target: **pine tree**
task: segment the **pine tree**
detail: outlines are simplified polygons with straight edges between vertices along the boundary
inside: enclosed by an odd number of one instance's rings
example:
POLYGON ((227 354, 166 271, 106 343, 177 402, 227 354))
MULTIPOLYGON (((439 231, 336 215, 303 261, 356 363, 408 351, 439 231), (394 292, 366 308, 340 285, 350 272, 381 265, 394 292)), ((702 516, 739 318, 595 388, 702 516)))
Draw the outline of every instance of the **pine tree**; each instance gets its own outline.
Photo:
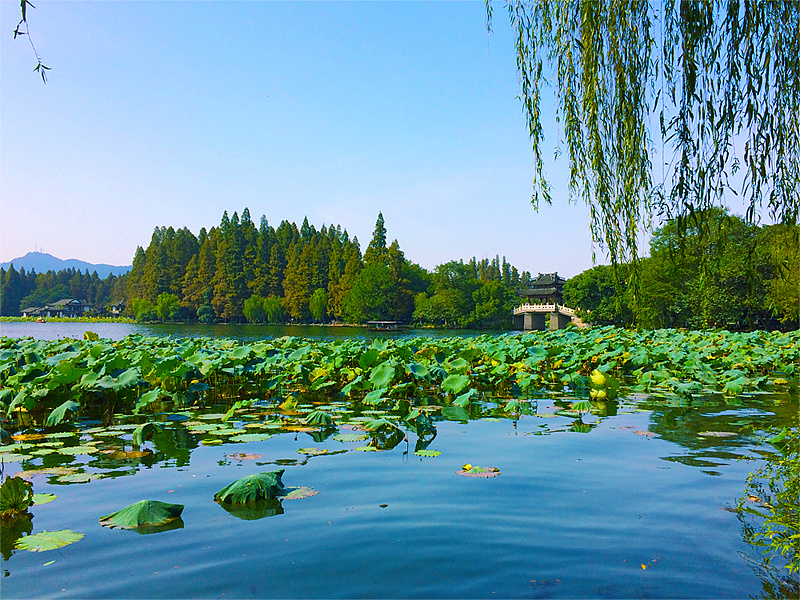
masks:
POLYGON ((379 212, 372 239, 364 253, 364 264, 368 265, 376 261, 384 259, 387 251, 386 242, 386 230, 383 215, 379 212))
POLYGON ((19 316, 20 312, 20 308, 28 308, 19 306, 22 298, 22 281, 18 273, 15 269, 12 262, 2 279, 2 286, 0 289, 0 315, 5 316, 19 316))

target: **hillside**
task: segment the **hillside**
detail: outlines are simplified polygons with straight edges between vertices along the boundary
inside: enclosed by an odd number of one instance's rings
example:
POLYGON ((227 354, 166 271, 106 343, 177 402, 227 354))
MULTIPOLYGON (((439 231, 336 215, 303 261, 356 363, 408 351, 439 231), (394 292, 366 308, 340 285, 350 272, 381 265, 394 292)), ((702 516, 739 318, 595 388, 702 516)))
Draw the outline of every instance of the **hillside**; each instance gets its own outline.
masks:
POLYGON ((73 268, 82 271, 88 270, 90 274, 96 271, 101 279, 106 278, 109 274, 120 275, 128 272, 132 268, 128 266, 117 266, 106 264, 94 264, 76 259, 70 259, 64 260, 47 253, 37 252, 30 252, 25 255, 8 262, 0 263, 0 267, 7 270, 12 263, 17 271, 22 268, 28 271, 34 270, 38 273, 44 273, 50 270, 59 271, 73 268))

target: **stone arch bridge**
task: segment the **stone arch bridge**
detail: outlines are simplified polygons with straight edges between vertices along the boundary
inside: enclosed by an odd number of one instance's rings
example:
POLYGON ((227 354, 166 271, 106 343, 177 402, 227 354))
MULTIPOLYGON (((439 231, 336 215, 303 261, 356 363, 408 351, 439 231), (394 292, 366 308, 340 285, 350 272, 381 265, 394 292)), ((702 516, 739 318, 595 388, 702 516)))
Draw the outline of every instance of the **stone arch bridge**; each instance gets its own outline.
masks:
POLYGON ((565 328, 570 322, 581 328, 586 325, 576 316, 573 309, 556 303, 546 304, 526 303, 514 308, 513 318, 515 329, 528 330, 543 330, 547 329, 554 330, 565 328))

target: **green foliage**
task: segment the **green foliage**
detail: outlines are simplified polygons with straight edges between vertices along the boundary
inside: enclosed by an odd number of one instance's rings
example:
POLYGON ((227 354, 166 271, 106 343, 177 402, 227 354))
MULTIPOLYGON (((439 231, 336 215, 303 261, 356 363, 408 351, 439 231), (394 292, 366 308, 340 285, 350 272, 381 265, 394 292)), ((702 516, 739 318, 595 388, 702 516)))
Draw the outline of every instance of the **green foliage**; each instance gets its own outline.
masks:
POLYGON ((267 316, 264 307, 265 299, 260 296, 254 295, 244 301, 243 310, 244 317, 251 323, 261 323, 265 321, 267 316))
POLYGON ((142 500, 99 519, 100 524, 105 527, 124 529, 134 529, 142 527, 163 525, 180 517, 185 505, 167 503, 151 500, 142 500))
POLYGON ((650 328, 671 327, 724 327, 735 329, 774 328, 779 325, 772 316, 779 318, 788 329, 797 321, 797 242, 798 228, 785 226, 754 227, 720 209, 709 209, 682 220, 671 220, 653 233, 649 257, 641 260, 637 272, 628 264, 616 267, 599 265, 572 278, 564 284, 564 302, 568 306, 580 309, 579 315, 586 322, 600 325, 637 326, 650 328), (631 281, 638 279, 638 287, 631 281))
POLYGON ((778 555, 783 558, 785 567, 790 575, 800 573, 800 428, 795 426, 786 429, 771 439, 780 445, 780 452, 764 455, 765 461, 763 466, 748 476, 748 498, 739 500, 740 519, 745 527, 745 540, 763 550, 765 565, 769 567, 773 558, 778 555))
POLYGON ((144 322, 155 321, 157 318, 157 314, 155 306, 149 300, 138 298, 133 298, 131 301, 131 309, 135 319, 138 322, 144 322))
MULTIPOLYGON (((613 397, 618 389, 686 396, 699 393, 723 393, 732 397, 759 389, 773 379, 797 385, 800 356, 800 333, 663 330, 641 332, 597 326, 587 330, 564 330, 513 335, 484 335, 467 338, 403 338, 368 341, 356 339, 325 341, 286 337, 245 343, 232 340, 198 339, 174 340, 131 335, 119 341, 0 339, 0 408, 7 418, 43 425, 63 423, 79 410, 85 418, 102 409, 104 419, 116 413, 147 413, 163 411, 166 405, 190 402, 198 406, 227 402, 230 414, 260 398, 281 398, 289 410, 299 394, 311 393, 334 398, 340 395, 368 404, 451 395, 456 406, 467 407, 482 393, 522 394, 543 386, 585 388, 591 385, 597 396, 613 397), (589 383, 596 370, 607 383, 589 383)), ((139 444, 157 425, 145 422, 135 434, 135 442, 139 444)))
POLYGON ((15 547, 19 549, 34 552, 39 552, 57 549, 78 541, 83 538, 83 534, 67 530, 61 530, 57 531, 43 531, 36 534, 26 535, 17 541, 15 547))
POLYGON ((326 289, 318 288, 313 293, 309 301, 309 309, 311 314, 315 321, 324 321, 324 318, 327 313, 327 307, 328 301, 326 289))
POLYGON ((274 499, 284 488, 281 477, 285 470, 281 469, 274 471, 258 473, 236 480, 215 493, 214 500, 219 503, 238 504, 267 499, 274 499))
POLYGON ((155 310, 162 322, 174 319, 180 307, 179 299, 175 294, 167 293, 162 293, 157 297, 155 310))
POLYGON ((34 498, 32 483, 17 476, 13 477, 7 476, 5 480, 0 487, 0 517, 5 518, 13 517, 25 512, 34 503, 33 496, 34 498))
MULTIPOLYGON (((555 90, 556 118, 563 126, 563 141, 568 159, 570 196, 584 200, 590 207, 593 240, 606 249, 614 264, 638 260, 640 234, 656 216, 671 215, 686 217, 723 203, 736 173, 750 222, 756 222, 763 206, 781 223, 796 225, 800 203, 800 132, 795 123, 800 110, 800 56, 799 3, 750 0, 742 4, 719 2, 620 3, 607 0, 558 1, 524 0, 507 2, 510 24, 515 36, 522 102, 535 159, 533 203, 551 202, 551 191, 544 172, 544 103, 550 105, 549 90, 555 90), (666 154, 654 177, 650 154, 654 145, 666 154)), ((487 1, 488 23, 491 27, 492 5, 487 1)))

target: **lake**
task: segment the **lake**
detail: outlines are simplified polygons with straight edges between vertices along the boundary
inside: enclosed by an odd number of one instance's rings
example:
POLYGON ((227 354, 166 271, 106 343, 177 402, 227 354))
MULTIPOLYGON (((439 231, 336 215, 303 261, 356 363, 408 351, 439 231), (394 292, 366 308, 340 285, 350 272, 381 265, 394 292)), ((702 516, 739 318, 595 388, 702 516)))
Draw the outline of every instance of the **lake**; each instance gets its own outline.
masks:
POLYGON ((370 331, 365 327, 353 327, 301 325, 176 324, 85 323, 81 322, 0 322, 0 337, 31 337, 44 340, 55 340, 63 338, 82 339, 86 331, 96 332, 101 338, 119 340, 128 335, 137 333, 148 336, 161 336, 174 338, 191 337, 225 337, 245 341, 286 336, 294 336, 328 340, 340 338, 354 338, 372 339, 385 337, 398 338, 420 335, 432 337, 471 336, 483 334, 488 332, 473 330, 423 329, 398 332, 382 332, 370 331))
MULTIPOLYGON (((768 429, 796 425, 797 396, 761 391, 734 396, 656 397, 634 392, 582 411, 575 409, 575 396, 543 389, 520 398, 512 410, 508 399, 483 394, 466 408, 421 400, 436 430, 427 433, 405 426, 405 435, 377 444, 363 428, 366 421, 391 413, 345 398, 298 397, 296 405, 280 405, 281 398, 263 399, 237 411, 228 423, 221 418, 236 398, 221 404, 154 415, 163 430, 135 449, 132 431, 147 417, 118 415, 109 427, 88 419, 0 446, 4 476, 22 472, 33 481, 35 494, 57 494, 55 501, 31 507, 33 519, 2 530, 2 598, 736 598, 772 596, 770 575, 760 568, 759 551, 744 541, 745 527, 735 509, 746 488, 746 478, 775 448, 762 440, 768 429), (214 502, 214 493, 240 477, 282 468, 285 486, 309 486, 318 494, 235 511, 214 502), (101 527, 99 518, 140 500, 157 500, 186 506, 175 529, 147 534, 101 527), (13 548, 19 536, 68 529, 84 537, 60 549, 36 553, 13 548), (303 427, 302 416, 319 409, 335 417, 335 427, 303 427), (464 464, 499 469, 499 475, 484 478, 464 476, 464 464)), ((113 339, 129 333, 169 336, 209 336, 217 327, 23 323, 36 334, 12 334, 14 323, 3 323, 2 335, 81 337, 86 328, 113 339)), ((283 328, 221 326, 225 336, 243 339, 288 335, 283 328)), ((303 328, 307 335, 336 336, 345 328, 303 328)))
MULTIPOLYGON (((153 452, 144 458, 116 458, 111 449, 130 449, 130 428, 120 428, 112 438, 89 422, 75 436, 44 441, 96 447, 90 455, 52 454, 5 464, 5 474, 39 467, 61 467, 105 477, 69 485, 67 475, 32 475, 36 493, 56 493, 56 501, 33 507, 33 532, 68 529, 85 534, 81 542, 53 551, 36 554, 17 550, 3 558, 3 598, 334 598, 552 598, 758 598, 763 583, 748 558, 758 553, 742 541, 742 524, 732 510, 744 490, 746 475, 756 466, 739 458, 770 449, 751 436, 734 434, 744 421, 762 426, 787 424, 798 406, 789 399, 758 396, 732 404, 710 402, 691 408, 650 406, 625 400, 612 416, 586 415, 583 429, 552 398, 531 399, 530 414, 514 419, 436 420, 437 435, 428 448, 442 453, 434 458, 414 455, 416 437, 382 452, 357 451, 363 444, 302 432, 280 432, 263 441, 204 446, 200 441, 209 436, 179 422, 165 425, 175 443, 145 444, 153 452), (215 492, 240 476, 283 467, 286 486, 310 486, 320 493, 304 500, 282 501, 281 514, 250 520, 235 517, 212 500, 215 492), (149 535, 100 527, 98 518, 144 498, 183 504, 183 528, 149 535), (456 474, 465 462, 501 469, 497 478, 467 478, 456 474), (342 454, 312 456, 297 451, 311 447, 342 454)), ((244 432, 251 420, 245 417, 233 424, 244 432)))

